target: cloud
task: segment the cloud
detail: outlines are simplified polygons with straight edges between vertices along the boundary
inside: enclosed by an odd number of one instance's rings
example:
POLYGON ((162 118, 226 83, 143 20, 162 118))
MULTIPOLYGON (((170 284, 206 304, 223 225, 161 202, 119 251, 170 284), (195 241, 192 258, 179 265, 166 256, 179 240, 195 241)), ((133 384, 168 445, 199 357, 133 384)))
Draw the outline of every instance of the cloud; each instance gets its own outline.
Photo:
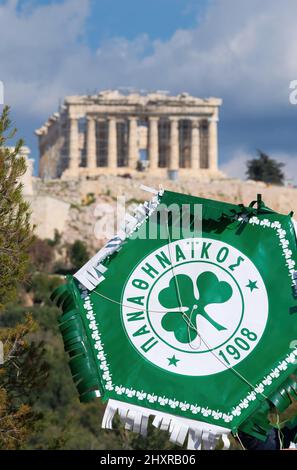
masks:
POLYGON ((65 93, 109 86, 132 85, 149 88, 168 88, 172 91, 186 90, 199 95, 223 95, 227 104, 241 113, 264 113, 276 106, 288 104, 288 83, 297 76, 296 56, 297 50, 295 19, 297 15, 297 3, 293 0, 288 0, 284 3, 277 0, 251 0, 245 3, 234 0, 215 1, 210 6, 202 22, 191 30, 179 30, 167 41, 150 41, 147 35, 142 35, 129 42, 126 38, 114 38, 103 43, 97 51, 91 51, 85 44, 86 20, 90 11, 90 0, 67 0, 63 2, 40 5, 20 12, 17 8, 17 1, 9 1, 0 7, 0 27, 5 40, 0 43, 0 61, 4 66, 2 71, 12 100, 19 106, 29 104, 32 111, 54 109, 59 97, 63 97, 65 93))
MULTIPOLYGON (((40 126, 49 114, 56 110, 59 100, 70 94, 92 93, 97 90, 122 86, 133 86, 140 89, 166 89, 173 93, 187 91, 198 96, 218 96, 223 98, 224 102, 221 112, 221 144, 225 138, 232 139, 231 129, 243 120, 255 123, 253 131, 246 129, 242 146, 246 148, 252 132, 259 137, 266 124, 266 146, 268 124, 273 118, 279 128, 278 146, 286 154, 290 143, 291 158, 295 158, 295 133, 293 129, 293 106, 289 104, 289 82, 297 77, 297 51, 296 30, 297 2, 293 0, 250 0, 246 3, 235 0, 213 0, 204 15, 193 29, 178 29, 168 41, 151 40, 146 33, 131 40, 115 37, 101 43, 97 50, 92 50, 87 43, 87 19, 91 12, 91 0, 66 0, 42 5, 35 2, 28 7, 19 10, 17 0, 10 0, 0 4, 0 25, 2 36, 5 40, 0 42, 0 79, 4 81, 6 101, 13 106, 19 122, 27 129, 30 123, 40 126)), ((234 142, 232 152, 238 149, 238 142, 234 142)))
POLYGON ((89 10, 89 0, 67 0, 61 3, 36 6, 31 9, 18 10, 18 1, 10 0, 0 6, 0 24, 1 34, 5 41, 0 41, 0 50, 1 78, 4 82, 6 101, 15 107, 21 112, 26 112, 27 115, 41 115, 48 112, 56 107, 58 99, 73 88, 79 87, 81 73, 76 77, 77 69, 81 61, 82 66, 86 68, 90 54, 83 42, 83 33, 86 20, 89 10))
POLYGON ((150 77, 160 77, 160 85, 175 89, 185 88, 194 93, 217 94, 224 97, 225 103, 232 111, 245 115, 266 114, 269 110, 288 105, 288 91, 289 81, 297 75, 296 58, 297 49, 296 28, 297 2, 288 0, 284 4, 274 0, 265 1, 253 0, 247 2, 239 2, 235 0, 225 0, 214 3, 209 9, 204 22, 191 31, 177 31, 171 39, 165 43, 156 43, 154 54, 144 59, 139 67, 141 73, 145 69, 150 77))
POLYGON ((245 151, 241 149, 236 149, 230 159, 225 163, 221 165, 221 169, 227 176, 242 179, 246 179, 245 172, 246 166, 246 162, 253 157, 250 154, 245 151))

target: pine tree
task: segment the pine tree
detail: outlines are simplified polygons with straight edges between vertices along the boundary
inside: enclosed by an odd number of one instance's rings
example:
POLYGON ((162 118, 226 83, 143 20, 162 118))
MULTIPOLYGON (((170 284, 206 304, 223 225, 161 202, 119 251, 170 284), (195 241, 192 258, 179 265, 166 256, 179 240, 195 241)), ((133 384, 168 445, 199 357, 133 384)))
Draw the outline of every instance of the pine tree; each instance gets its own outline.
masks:
POLYGON ((251 159, 247 163, 247 169, 246 173, 248 178, 252 180, 279 185, 283 185, 284 179, 284 175, 282 169, 284 164, 276 161, 260 150, 258 150, 258 158, 251 159))
POLYGON ((11 124, 9 117, 9 108, 5 106, 0 119, 0 220, 1 222, 0 229, 0 308, 14 297, 18 283, 24 279, 26 272, 28 257, 28 248, 32 239, 32 234, 29 219, 30 214, 28 205, 24 200, 22 194, 22 185, 19 180, 26 170, 26 164, 24 158, 18 156, 20 148, 23 144, 22 139, 18 140, 17 144, 12 148, 8 146, 8 141, 14 137, 16 130, 10 130, 11 124))
POLYGON ((29 315, 25 317, 24 321, 9 328, 5 326, 5 310, 7 303, 16 299, 20 285, 26 277, 29 256, 28 252, 32 239, 32 232, 29 219, 30 215, 29 207, 23 198, 20 178, 26 170, 26 163, 24 158, 18 156, 23 141, 19 140, 13 148, 8 146, 9 141, 15 136, 16 130, 11 130, 11 122, 9 118, 9 108, 5 107, 0 118, 0 315, 0 340, 4 346, 4 361, 0 368, 0 449, 11 449, 20 448, 30 433, 36 417, 31 408, 32 392, 44 381, 46 374, 46 367, 43 361, 43 347, 32 343, 28 339, 28 335, 36 328, 36 324, 29 315))

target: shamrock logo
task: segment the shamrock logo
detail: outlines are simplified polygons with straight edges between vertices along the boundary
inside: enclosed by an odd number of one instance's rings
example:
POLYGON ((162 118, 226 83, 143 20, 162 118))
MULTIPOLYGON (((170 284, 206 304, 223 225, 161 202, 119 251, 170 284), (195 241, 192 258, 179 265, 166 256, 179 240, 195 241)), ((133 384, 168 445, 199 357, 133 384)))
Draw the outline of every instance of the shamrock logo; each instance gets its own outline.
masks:
POLYGON ((182 274, 178 274, 171 279, 168 287, 161 290, 158 297, 160 304, 165 308, 170 311, 165 314, 161 321, 163 328, 167 331, 174 332, 175 338, 182 343, 190 343, 196 338, 198 334, 196 330, 196 319, 199 314, 203 317, 215 328, 219 331, 226 330, 224 326, 218 323, 208 315, 205 309, 207 305, 211 304, 228 302, 232 295, 232 288, 229 283, 219 280, 215 274, 207 270, 199 275, 196 281, 200 299, 196 299, 194 292, 193 280, 188 275, 182 274), (180 292, 181 300, 183 303, 181 306, 178 296, 178 291, 180 292), (194 325, 194 328, 188 327, 189 324, 194 325))

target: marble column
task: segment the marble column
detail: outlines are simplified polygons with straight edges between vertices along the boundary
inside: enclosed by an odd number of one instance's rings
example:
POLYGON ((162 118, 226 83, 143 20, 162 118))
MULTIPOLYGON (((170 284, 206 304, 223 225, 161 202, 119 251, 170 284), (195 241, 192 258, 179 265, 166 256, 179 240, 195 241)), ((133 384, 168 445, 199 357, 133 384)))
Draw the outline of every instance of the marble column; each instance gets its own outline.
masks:
POLYGON ((97 165, 96 150, 96 122, 94 118, 92 117, 88 117, 87 120, 87 134, 86 138, 87 156, 87 168, 90 169, 95 169, 97 165))
POLYGON ((158 131, 158 124, 159 118, 155 117, 149 117, 149 140, 148 144, 149 162, 149 167, 152 171, 158 168, 159 158, 159 152, 158 131))
POLYGON ((108 119, 108 152, 107 163, 107 167, 113 169, 117 168, 117 131, 116 120, 113 116, 108 119))
POLYGON ((179 168, 179 136, 178 123, 178 119, 176 118, 171 118, 170 121, 171 122, 170 129, 170 154, 169 169, 172 170, 178 170, 179 168))
POLYGON ((217 126, 218 118, 215 116, 211 116, 208 120, 209 124, 208 129, 208 168, 211 170, 216 171, 218 168, 218 145, 217 126))
POLYGON ((129 122, 129 129, 128 150, 128 167, 132 169, 136 169, 137 162, 139 158, 138 152, 137 133, 137 126, 138 126, 136 117, 130 117, 128 118, 129 122))
POLYGON ((69 169, 74 170, 78 169, 79 165, 79 142, 78 123, 78 119, 76 118, 70 118, 69 137, 69 169))
POLYGON ((198 119, 193 119, 192 121, 191 136, 191 160, 190 165, 191 169, 198 170, 200 167, 200 136, 199 123, 198 119))

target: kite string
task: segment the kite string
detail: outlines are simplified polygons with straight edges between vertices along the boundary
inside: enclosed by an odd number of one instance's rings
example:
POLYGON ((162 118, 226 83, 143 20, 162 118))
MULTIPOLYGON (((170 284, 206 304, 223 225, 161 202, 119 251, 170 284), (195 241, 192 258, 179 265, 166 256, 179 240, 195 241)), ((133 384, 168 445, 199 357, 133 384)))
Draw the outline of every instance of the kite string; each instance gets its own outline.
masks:
MULTIPOLYGON (((250 387, 251 387, 253 391, 256 389, 256 386, 254 385, 245 377, 239 372, 231 366, 227 366, 222 359, 217 356, 201 335, 198 330, 193 324, 192 321, 188 322, 188 317, 182 312, 183 319, 187 322, 188 326, 188 333, 189 335, 189 328, 193 328, 199 337, 200 339, 200 343, 203 342, 209 351, 217 360, 223 364, 226 369, 230 369, 250 387)), ((177 288, 178 299, 180 304, 180 308, 182 308, 182 305, 180 292, 177 277, 174 272, 173 261, 171 254, 170 245, 172 241, 168 224, 168 219, 166 224, 168 236, 168 250, 172 268, 172 272, 174 277, 177 288)), ((266 399, 269 400, 269 398, 262 392, 259 393, 266 399)), ((192 311, 190 317, 190 319, 194 308, 193 305, 192 311)), ((189 340, 191 339, 189 336, 189 340)))
MULTIPOLYGON (((191 311, 190 315, 190 319, 189 320, 187 316, 181 309, 183 319, 184 319, 188 326, 187 332, 188 334, 189 344, 191 348, 195 350, 200 348, 201 344, 201 337, 198 332, 196 327, 193 324, 191 319, 192 317, 193 312, 195 308, 195 304, 194 304, 191 311), (199 344, 198 348, 193 347, 190 334, 190 330, 191 328, 197 333, 200 341, 199 344)), ((178 299, 180 310, 183 306, 178 282, 177 277, 175 274, 173 266, 173 260, 171 254, 170 248, 171 238, 168 223, 168 217, 167 219, 166 227, 167 229, 167 235, 169 243, 168 245, 168 249, 171 265, 171 269, 173 274, 174 282, 175 282, 178 299)), ((168 210, 167 208, 167 212, 169 212, 168 210)))
MULTIPOLYGON (((277 430, 277 435, 279 442, 279 446, 280 446, 279 450, 283 450, 284 448, 284 436, 281 430, 281 424, 282 424, 279 419, 279 415, 277 412, 277 421, 275 424, 275 426, 277 430)), ((237 432, 233 434, 240 444, 243 450, 247 450, 243 444, 238 433, 239 432, 237 432)))
POLYGON ((243 450, 247 450, 243 444, 238 434, 238 433, 237 431, 234 435, 235 438, 237 439, 241 446, 243 450))
MULTIPOLYGON (((121 302, 111 298, 103 294, 98 292, 95 290, 92 291, 92 292, 101 297, 109 301, 122 307, 134 310, 139 311, 140 307, 144 307, 145 306, 141 305, 139 307, 135 307, 131 305, 127 305, 121 302)), ((151 310, 151 309, 147 311, 154 313, 158 313, 162 314, 167 312, 167 310, 160 311, 158 310, 151 310)))
POLYGON ((278 440, 279 440, 280 450, 283 450, 284 446, 284 436, 281 430, 281 426, 279 414, 277 412, 277 420, 276 424, 278 440))
POLYGON ((194 350, 199 350, 201 346, 201 337, 198 333, 197 318, 198 318, 196 315, 196 329, 192 321, 192 315, 196 305, 194 304, 192 308, 191 312, 189 316, 189 322, 186 314, 183 314, 183 317, 186 322, 188 326, 188 331, 189 346, 194 350), (190 329, 192 328, 198 335, 199 341, 199 345, 196 347, 193 346, 190 334, 190 329))
MULTIPOLYGON (((120 302, 94 290, 93 293, 113 303, 122 307, 134 310, 139 311, 139 307, 135 307, 131 305, 127 305, 121 302, 120 302)), ((197 329, 196 329, 191 321, 191 319, 194 309, 195 305, 194 305, 190 314, 190 321, 188 321, 187 317, 181 312, 183 314, 185 321, 187 321, 188 328, 188 336, 190 340, 190 331, 191 327, 197 334, 197 329)), ((163 314, 168 312, 168 309, 161 311, 162 310, 158 310, 146 309, 151 313, 158 313, 163 314)), ((190 347, 192 347, 192 349, 199 349, 201 345, 201 339, 199 334, 198 334, 200 341, 198 348, 193 348, 190 343, 190 347)))

